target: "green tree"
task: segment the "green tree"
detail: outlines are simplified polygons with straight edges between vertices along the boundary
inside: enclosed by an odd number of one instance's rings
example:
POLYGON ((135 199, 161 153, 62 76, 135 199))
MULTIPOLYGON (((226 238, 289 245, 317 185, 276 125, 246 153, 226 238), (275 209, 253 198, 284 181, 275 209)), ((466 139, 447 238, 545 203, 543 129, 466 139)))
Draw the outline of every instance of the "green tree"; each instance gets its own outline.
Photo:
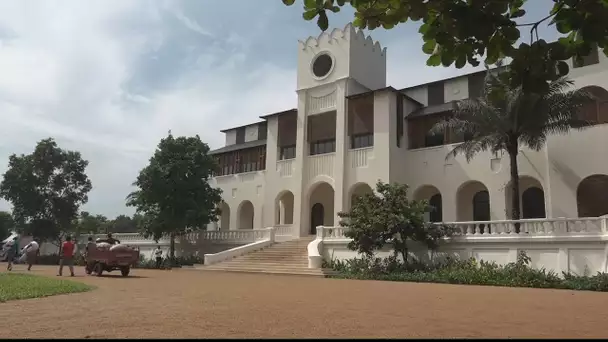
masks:
POLYGON ((15 223, 12 216, 10 212, 2 211, 0 211, 0 241, 1 241, 8 237, 11 233, 11 231, 15 229, 15 223))
MULTIPOLYGON (((512 58, 511 81, 513 86, 523 85, 525 90, 546 91, 549 82, 554 81, 568 73, 570 67, 564 62, 574 56, 580 58, 587 55, 598 45, 608 57, 608 5, 606 0, 553 0, 554 4, 547 12, 545 17, 530 19, 523 7, 527 0, 327 0, 303 0, 304 8, 303 19, 310 20, 317 18, 317 25, 324 31, 329 27, 327 12, 339 12, 343 6, 351 6, 354 10, 353 25, 362 29, 366 28, 372 30, 378 27, 389 29, 409 21, 422 21, 419 30, 424 42, 421 49, 428 55, 427 66, 454 66, 461 68, 468 64, 475 66, 479 65, 481 57, 485 57, 485 62, 491 65, 503 58, 512 58), (556 42, 548 43, 538 37, 538 27, 544 23, 554 25, 559 33, 565 35, 556 42), (530 40, 516 45, 523 32, 530 40)), ((297 0, 281 0, 287 5, 293 5, 297 0)))
POLYGON ((106 233, 110 230, 111 222, 103 215, 93 215, 86 211, 81 211, 79 219, 78 217, 76 225, 78 233, 99 234, 106 233))
POLYGON ((378 182, 376 186, 376 193, 364 195, 354 202, 349 212, 339 212, 340 225, 349 228, 344 234, 353 240, 348 244, 348 248, 371 257, 376 252, 388 244, 392 244, 396 255, 400 254, 406 263, 408 259, 408 241, 416 241, 425 244, 429 249, 434 250, 438 247, 439 239, 451 235, 451 228, 442 225, 425 222, 424 215, 429 209, 427 201, 409 200, 407 196, 408 186, 401 184, 389 184, 378 182))
MULTIPOLYGON (((459 136, 465 137, 465 141, 454 148, 446 157, 464 154, 468 162, 480 151, 506 152, 510 159, 510 168, 512 208, 511 219, 520 220, 519 174, 517 161, 521 145, 537 151, 543 147, 549 134, 566 134, 572 129, 582 129, 588 126, 588 122, 578 118, 578 114, 582 106, 592 99, 591 95, 584 90, 572 88, 573 82, 564 77, 549 83, 548 91, 533 93, 524 91, 522 86, 512 87, 508 80, 510 75, 506 69, 499 68, 493 72, 488 70, 481 97, 463 100, 457 103, 452 116, 434 126, 430 134, 443 133, 448 130, 459 136)), ((515 232, 520 232, 517 224, 515 232)))
POLYGON ((130 194, 127 198, 127 205, 135 207, 138 214, 143 215, 142 224, 142 229, 145 234, 157 240, 167 233, 170 238, 170 257, 174 261, 175 251, 175 237, 182 235, 187 232, 194 230, 206 229, 208 223, 217 221, 219 213, 219 204, 221 200, 221 190, 213 188, 209 185, 209 180, 217 166, 215 159, 210 154, 208 145, 201 141, 198 135, 194 137, 180 137, 174 138, 170 132, 167 137, 161 140, 154 154, 151 158, 148 166, 141 170, 134 184, 138 189, 130 194))
POLYGON ((13 216, 16 222, 22 224, 24 228, 22 233, 35 236, 44 241, 51 241, 58 244, 64 233, 71 231, 81 205, 87 202, 88 198, 87 194, 91 189, 91 183, 85 172, 88 162, 82 158, 79 152, 64 150, 58 147, 52 137, 38 142, 32 154, 18 156, 14 154, 10 156, 8 168, 0 185, 0 196, 13 205, 13 216))
POLYGON ((138 231, 137 224, 132 218, 126 215, 118 215, 115 219, 111 221, 111 231, 115 233, 134 233, 138 231))

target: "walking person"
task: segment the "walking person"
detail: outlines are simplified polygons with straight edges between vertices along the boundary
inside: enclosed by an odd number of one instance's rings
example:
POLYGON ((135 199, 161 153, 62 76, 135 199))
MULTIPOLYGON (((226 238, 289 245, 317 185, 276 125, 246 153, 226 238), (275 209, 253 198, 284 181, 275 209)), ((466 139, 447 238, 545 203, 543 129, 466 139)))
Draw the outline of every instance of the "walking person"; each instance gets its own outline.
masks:
POLYGON ((35 262, 38 255, 40 251, 39 249, 39 245, 35 237, 30 243, 23 248, 21 253, 25 256, 25 261, 27 262, 28 266, 27 270, 30 271, 32 266, 35 262))
POLYGON ((71 236, 67 236, 65 241, 62 245, 62 249, 60 263, 59 267, 58 276, 62 276, 63 267, 67 265, 73 278, 74 272, 73 261, 75 246, 72 241, 71 236))
POLYGON ((14 260, 17 254, 18 248, 18 236, 15 236, 12 241, 9 241, 7 245, 8 245, 8 248, 6 252, 7 258, 7 269, 8 271, 12 271, 13 265, 14 260))
POLYGON ((162 262, 162 251, 159 245, 158 247, 154 250, 154 254, 156 259, 156 268, 159 269, 161 268, 162 262))

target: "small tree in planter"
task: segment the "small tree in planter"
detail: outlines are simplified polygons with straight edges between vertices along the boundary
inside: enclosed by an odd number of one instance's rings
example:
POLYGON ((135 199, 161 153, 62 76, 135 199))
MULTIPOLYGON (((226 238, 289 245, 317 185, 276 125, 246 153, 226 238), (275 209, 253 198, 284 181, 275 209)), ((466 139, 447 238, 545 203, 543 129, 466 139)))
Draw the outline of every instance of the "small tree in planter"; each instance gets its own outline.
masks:
POLYGON ((379 181, 376 186, 376 194, 366 194, 360 197, 352 206, 350 212, 339 212, 340 225, 349 229, 344 234, 353 240, 348 244, 348 248, 370 257, 376 252, 388 244, 392 245, 396 255, 401 255, 405 263, 407 263, 409 250, 408 241, 414 241, 422 243, 432 250, 437 250, 439 239, 452 234, 452 228, 441 224, 434 224, 424 221, 424 214, 429 209, 427 201, 408 200, 407 195, 408 186, 401 184, 387 184, 379 181))

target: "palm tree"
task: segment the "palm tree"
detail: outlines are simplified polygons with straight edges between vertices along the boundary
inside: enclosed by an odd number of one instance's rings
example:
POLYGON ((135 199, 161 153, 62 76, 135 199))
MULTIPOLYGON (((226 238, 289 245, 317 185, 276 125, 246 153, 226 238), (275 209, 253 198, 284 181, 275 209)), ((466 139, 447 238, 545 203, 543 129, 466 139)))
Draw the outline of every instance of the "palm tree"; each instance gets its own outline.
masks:
MULTIPOLYGON (((481 97, 462 100, 457 103, 451 117, 435 125, 430 133, 435 134, 449 131, 465 137, 465 141, 454 148, 446 157, 464 154, 468 162, 480 151, 490 151, 494 153, 506 151, 510 158, 510 168, 512 208, 511 220, 520 220, 519 176, 517 160, 520 145, 522 145, 536 151, 540 150, 544 145, 548 136, 552 134, 566 134, 572 129, 584 129, 590 123, 577 117, 581 107, 594 98, 584 90, 572 89, 573 81, 563 77, 551 82, 546 92, 536 93, 524 91, 521 86, 510 86, 508 70, 499 64, 499 68, 487 72, 481 97)), ((516 224, 516 233, 519 233, 519 224, 516 224)))

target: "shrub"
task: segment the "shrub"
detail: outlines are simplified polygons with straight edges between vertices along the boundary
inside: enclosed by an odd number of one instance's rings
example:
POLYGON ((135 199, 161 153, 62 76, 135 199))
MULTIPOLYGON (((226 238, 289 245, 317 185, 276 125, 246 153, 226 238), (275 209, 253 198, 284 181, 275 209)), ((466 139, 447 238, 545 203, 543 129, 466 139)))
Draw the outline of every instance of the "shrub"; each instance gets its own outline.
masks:
POLYGON ((529 266, 530 258, 523 251, 518 254, 517 261, 502 266, 492 262, 482 261, 478 262, 473 258, 466 260, 460 260, 452 258, 430 264, 425 264, 415 260, 404 263, 393 257, 385 258, 374 258, 366 257, 342 261, 334 260, 327 264, 339 273, 338 278, 368 279, 395 281, 421 282, 518 287, 549 288, 598 291, 608 292, 608 273, 599 273, 593 277, 564 274, 563 280, 554 272, 543 269, 535 269, 529 266))
POLYGON ((386 245, 390 245, 407 263, 409 254, 409 247, 408 242, 412 241, 422 243, 432 250, 436 249, 441 239, 450 235, 454 232, 452 227, 425 222, 425 213, 435 208, 430 208, 427 201, 408 200, 408 186, 400 184, 389 184, 378 182, 376 186, 376 193, 368 194, 359 197, 357 201, 353 203, 349 212, 340 212, 340 225, 349 229, 344 234, 353 240, 347 245, 349 249, 354 250, 371 258, 375 252, 381 249, 386 245))

